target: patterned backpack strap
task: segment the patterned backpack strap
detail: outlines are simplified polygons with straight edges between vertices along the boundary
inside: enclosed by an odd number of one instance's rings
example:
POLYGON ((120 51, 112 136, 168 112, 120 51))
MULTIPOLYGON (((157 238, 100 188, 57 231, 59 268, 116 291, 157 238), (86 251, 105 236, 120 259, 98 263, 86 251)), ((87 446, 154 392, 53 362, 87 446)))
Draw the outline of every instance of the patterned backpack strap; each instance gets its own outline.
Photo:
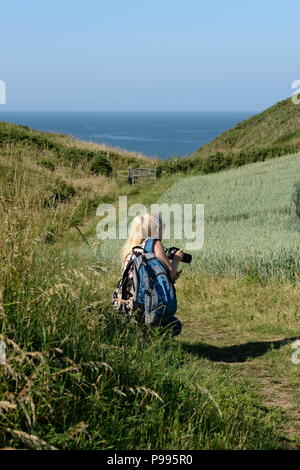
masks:
POLYGON ((135 250, 139 250, 137 251, 141 250, 143 252, 146 250, 141 246, 137 245, 137 246, 132 247, 132 252, 133 254, 137 254, 135 250))
POLYGON ((122 299, 124 299, 125 294, 127 285, 127 281, 129 272, 132 267, 133 263, 134 260, 130 260, 127 265, 122 274, 122 276, 120 282, 121 287, 122 299))

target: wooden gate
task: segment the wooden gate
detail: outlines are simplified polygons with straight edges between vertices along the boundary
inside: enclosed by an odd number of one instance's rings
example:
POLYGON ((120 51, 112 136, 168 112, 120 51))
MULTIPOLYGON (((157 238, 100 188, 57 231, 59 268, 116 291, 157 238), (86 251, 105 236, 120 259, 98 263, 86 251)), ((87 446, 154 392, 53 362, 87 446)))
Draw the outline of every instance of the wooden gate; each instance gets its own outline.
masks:
POLYGON ((146 182, 150 182, 156 180, 156 168, 136 168, 132 169, 128 169, 128 182, 133 185, 142 183, 146 182))
POLYGON ((156 168, 135 168, 131 169, 121 169, 117 170, 116 174, 118 178, 119 179, 125 181, 126 179, 128 183, 132 185, 146 183, 146 182, 150 182, 156 180, 157 176, 156 168))

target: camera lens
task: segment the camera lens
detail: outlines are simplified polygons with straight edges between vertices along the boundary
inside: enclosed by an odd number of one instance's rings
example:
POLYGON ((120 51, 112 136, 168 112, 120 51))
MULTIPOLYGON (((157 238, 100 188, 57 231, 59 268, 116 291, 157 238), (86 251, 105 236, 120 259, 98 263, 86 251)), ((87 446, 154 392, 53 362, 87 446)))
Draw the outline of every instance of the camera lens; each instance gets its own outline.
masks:
MULTIPOLYGON (((180 249, 176 247, 172 247, 170 248, 166 248, 165 250, 167 257, 171 260, 175 259, 174 258, 175 253, 180 249)), ((187 264, 191 263, 192 259, 192 255, 188 254, 189 253, 184 253, 183 256, 182 262, 187 264)))
POLYGON ((183 256, 182 262, 185 263, 189 264, 190 262, 191 264, 192 259, 192 255, 188 254, 189 253, 184 253, 183 256))

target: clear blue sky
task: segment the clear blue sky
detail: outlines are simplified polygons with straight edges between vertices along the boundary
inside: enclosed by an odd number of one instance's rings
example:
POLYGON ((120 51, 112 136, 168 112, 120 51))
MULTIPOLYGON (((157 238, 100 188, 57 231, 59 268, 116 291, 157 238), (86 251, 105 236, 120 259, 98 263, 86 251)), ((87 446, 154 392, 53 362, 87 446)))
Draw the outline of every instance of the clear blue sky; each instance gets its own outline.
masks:
POLYGON ((5 80, 7 87, 7 105, 1 105, 0 109, 41 110, 260 110, 292 94, 291 82, 300 78, 300 49, 299 30, 300 0, 218 0, 212 1, 188 0, 10 0, 0 4, 1 26, 0 80, 5 80))

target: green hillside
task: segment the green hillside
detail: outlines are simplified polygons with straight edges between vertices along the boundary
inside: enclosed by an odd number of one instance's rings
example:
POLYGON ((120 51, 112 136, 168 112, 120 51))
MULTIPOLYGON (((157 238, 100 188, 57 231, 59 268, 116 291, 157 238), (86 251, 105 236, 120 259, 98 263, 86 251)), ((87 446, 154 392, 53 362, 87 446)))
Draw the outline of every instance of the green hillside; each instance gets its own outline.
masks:
POLYGON ((217 172, 229 168, 233 168, 241 166, 245 164, 269 159, 297 152, 300 148, 300 105, 294 105, 290 97, 267 109, 263 112, 253 116, 239 123, 234 127, 226 131, 210 142, 200 148, 187 158, 172 158, 159 164, 160 171, 168 173, 181 172, 185 173, 190 172, 206 174, 207 173, 217 172))
POLYGON ((144 157, 59 135, 34 131, 24 127, 0 123, 0 213, 2 224, 0 236, 0 339, 6 346, 7 362, 0 366, 0 448, 33 449, 264 449, 299 448, 299 371, 291 361, 291 341, 299 336, 298 247, 299 223, 299 193, 294 186, 298 181, 300 155, 292 155, 212 175, 162 177, 150 186, 132 187, 119 181, 115 172, 120 167, 154 163, 144 157), (177 281, 178 315, 184 325, 182 336, 172 340, 155 329, 141 343, 141 331, 134 322, 126 322, 111 309, 111 295, 120 273, 118 244, 95 239, 94 235, 99 218, 94 215, 99 202, 111 202, 117 206, 119 194, 127 194, 130 203, 172 202, 205 204, 205 248, 194 255, 192 266, 183 266, 182 277, 177 281))
POLYGON ((88 172, 92 174, 102 174, 109 175, 119 168, 146 166, 153 166, 154 161, 136 152, 131 152, 118 148, 111 147, 107 145, 82 141, 71 136, 52 132, 45 132, 32 129, 28 127, 5 122, 0 122, 0 150, 2 156, 14 154, 18 153, 27 155, 39 165, 47 168, 53 170, 60 165, 81 170, 83 167, 88 172))
POLYGON ((68 228, 80 223, 87 214, 101 202, 113 200, 120 188, 120 182, 116 176, 117 169, 122 168, 154 165, 153 161, 143 155, 104 145, 78 140, 70 136, 54 133, 37 131, 24 126, 0 122, 0 199, 3 203, 1 210, 8 211, 12 210, 12 204, 17 212, 30 208, 30 217, 35 217, 37 225, 40 219, 39 233, 48 243, 59 239, 68 228))
POLYGON ((223 133, 219 136, 196 151, 192 156, 209 155, 219 151, 224 154, 237 153, 247 150, 253 150, 267 148, 271 147, 290 146, 300 147, 300 106, 293 104, 291 97, 278 103, 262 112, 247 119, 239 123, 234 127, 223 133))
MULTIPOLYGON (((0 154, 0 214, 1 218, 0 245, 0 339, 6 346, 7 361, 0 368, 0 448, 35 449, 271 449, 284 447, 275 429, 281 414, 277 410, 264 408, 259 392, 244 381, 237 383, 233 373, 204 358, 200 360, 186 352, 179 342, 164 337, 155 330, 142 346, 140 330, 135 323, 126 323, 112 311, 110 299, 120 272, 118 267, 103 257, 91 239, 87 245, 73 226, 81 223, 81 232, 88 237, 95 232, 95 210, 98 203, 110 201, 116 204, 118 194, 128 194, 133 202, 153 202, 173 180, 163 178, 149 188, 134 188, 118 183, 113 171, 101 174, 90 166, 95 155, 86 144, 65 137, 40 133, 16 126, 3 124, 0 154)), ((104 169, 115 163, 106 154, 104 169)), ((99 147, 92 145, 92 150, 100 152, 99 147)))
POLYGON ((291 97, 278 103, 262 112, 243 121, 222 134, 212 141, 200 148, 189 157, 191 168, 195 167, 204 173, 208 173, 222 170, 231 167, 237 167, 249 163, 268 159, 288 154, 294 153, 300 149, 300 106, 293 104, 291 97))

